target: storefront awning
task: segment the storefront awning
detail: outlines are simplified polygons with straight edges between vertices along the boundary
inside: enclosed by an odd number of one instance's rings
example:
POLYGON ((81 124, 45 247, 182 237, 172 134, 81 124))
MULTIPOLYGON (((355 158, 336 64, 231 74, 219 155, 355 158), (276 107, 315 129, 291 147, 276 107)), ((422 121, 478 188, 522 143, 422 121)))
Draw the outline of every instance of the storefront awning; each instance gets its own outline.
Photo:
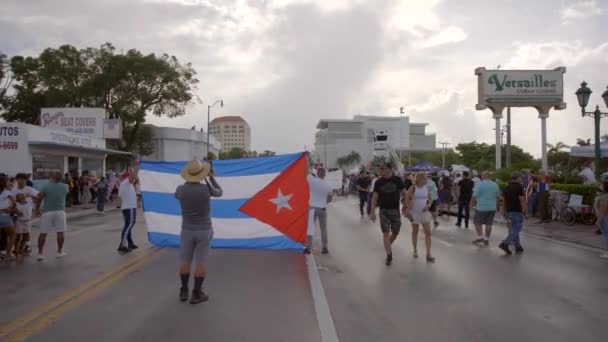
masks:
POLYGON ((56 147, 74 149, 79 150, 84 152, 88 151, 93 152, 104 153, 110 155, 114 155, 133 156, 133 154, 129 152, 121 151, 110 149, 92 147, 88 147, 68 144, 52 142, 42 141, 30 141, 29 144, 31 146, 52 147, 56 147))

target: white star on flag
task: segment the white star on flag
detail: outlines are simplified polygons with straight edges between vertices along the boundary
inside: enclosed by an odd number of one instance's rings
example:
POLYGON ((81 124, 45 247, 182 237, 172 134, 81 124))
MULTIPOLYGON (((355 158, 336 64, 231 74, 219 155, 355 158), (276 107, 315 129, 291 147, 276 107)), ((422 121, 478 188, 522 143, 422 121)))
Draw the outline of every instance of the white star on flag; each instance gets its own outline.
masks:
POLYGON ((293 211, 289 203, 289 201, 293 195, 294 194, 283 195, 280 188, 279 187, 278 192, 278 193, 276 198, 270 199, 270 203, 271 202, 276 205, 276 213, 278 214, 282 208, 286 208, 292 211, 293 211))

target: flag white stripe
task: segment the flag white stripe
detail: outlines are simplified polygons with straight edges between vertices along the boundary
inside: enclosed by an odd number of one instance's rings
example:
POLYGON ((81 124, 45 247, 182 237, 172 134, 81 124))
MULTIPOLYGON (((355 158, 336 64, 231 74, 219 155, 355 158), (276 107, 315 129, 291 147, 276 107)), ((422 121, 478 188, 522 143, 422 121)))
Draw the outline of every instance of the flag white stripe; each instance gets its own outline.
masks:
MULTIPOLYGON (((223 191, 222 199, 237 199, 250 198, 272 181, 279 173, 271 173, 265 174, 248 176, 216 177, 216 179, 223 191)), ((178 186, 184 184, 184 181, 179 174, 162 173, 153 171, 142 170, 138 173, 141 181, 141 190, 145 191, 165 193, 173 194, 178 186)))
MULTIPOLYGON (((214 238, 221 239, 238 239, 255 238, 283 236, 283 234, 272 227, 264 223, 252 218, 253 219, 212 219, 212 223, 214 231, 214 238)), ((145 212, 145 217, 149 232, 172 234, 178 235, 181 229, 182 220, 181 216, 162 214, 151 212, 145 212)))

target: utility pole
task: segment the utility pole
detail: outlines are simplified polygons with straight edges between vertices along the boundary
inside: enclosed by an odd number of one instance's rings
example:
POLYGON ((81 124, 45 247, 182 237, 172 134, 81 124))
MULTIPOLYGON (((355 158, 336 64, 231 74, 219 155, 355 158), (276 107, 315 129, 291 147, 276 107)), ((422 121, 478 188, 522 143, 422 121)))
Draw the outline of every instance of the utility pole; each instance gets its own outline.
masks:
POLYGON ((440 142, 438 143, 442 145, 442 168, 445 168, 445 157, 446 147, 451 143, 447 142, 440 142))
POLYGON ((507 107, 507 116, 506 121, 507 119, 506 128, 506 167, 509 168, 511 167, 511 107, 507 107))
POLYGON ((327 169, 327 146, 326 141, 327 131, 325 131, 324 134, 324 168, 327 169))
POLYGON ((401 107, 400 110, 399 131, 400 129, 399 136, 399 160, 400 164, 403 164, 402 159, 402 118, 405 113, 404 111, 404 107, 401 107))

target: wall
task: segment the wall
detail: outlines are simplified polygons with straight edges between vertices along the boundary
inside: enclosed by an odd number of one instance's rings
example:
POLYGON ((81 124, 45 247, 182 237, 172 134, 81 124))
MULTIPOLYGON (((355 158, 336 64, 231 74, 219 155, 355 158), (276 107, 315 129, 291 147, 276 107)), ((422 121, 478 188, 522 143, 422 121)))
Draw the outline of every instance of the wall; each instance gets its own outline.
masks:
MULTIPOLYGON (((154 148, 154 152, 150 155, 141 157, 144 160, 184 161, 186 160, 203 159, 206 155, 206 142, 207 136, 206 132, 189 129, 166 127, 160 127, 152 126, 154 134, 153 138, 154 148)), ((213 135, 209 135, 209 139, 211 147, 210 151, 217 155, 219 142, 213 135)))
POLYGON ((18 173, 23 172, 31 172, 32 166, 32 162, 28 144, 28 125, 19 123, 0 123, 0 172, 13 176, 18 173))

